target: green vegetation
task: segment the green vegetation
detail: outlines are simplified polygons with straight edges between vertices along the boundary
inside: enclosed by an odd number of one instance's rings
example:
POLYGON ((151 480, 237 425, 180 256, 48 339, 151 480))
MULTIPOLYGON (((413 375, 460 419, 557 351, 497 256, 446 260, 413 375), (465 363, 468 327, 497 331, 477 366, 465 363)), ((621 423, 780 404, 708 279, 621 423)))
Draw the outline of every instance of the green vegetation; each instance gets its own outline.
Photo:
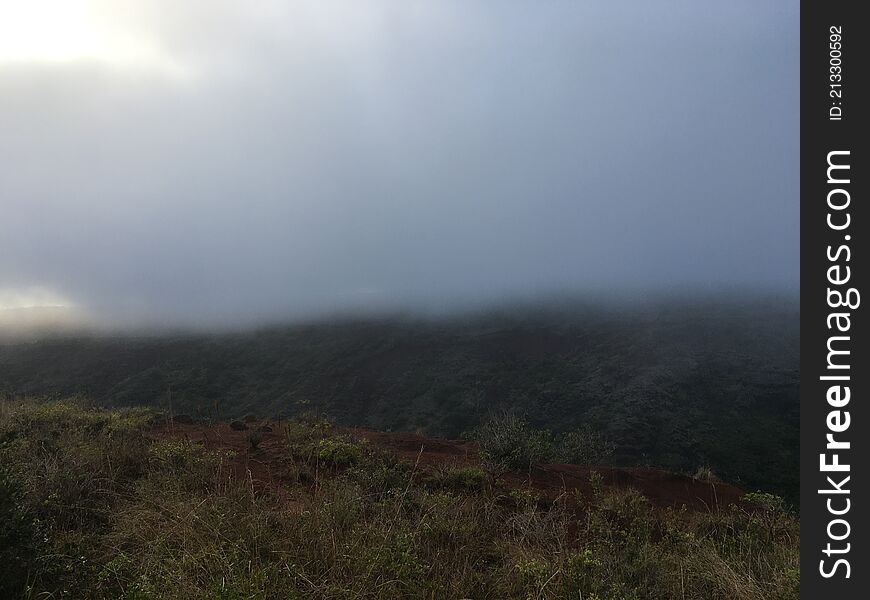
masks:
POLYGON ((105 406, 145 405, 201 419, 233 420, 247 413, 283 418, 309 411, 325 414, 341 425, 451 437, 476 428, 493 412, 508 410, 529 417, 529 426, 559 435, 588 426, 615 444, 613 464, 644 464, 692 474, 699 465, 707 465, 723 480, 776 493, 797 503, 799 407, 798 398, 798 307, 795 303, 751 301, 689 302, 672 298, 660 303, 612 308, 570 302, 440 320, 376 319, 289 326, 242 334, 129 337, 61 337, 33 342, 0 342, 0 394, 64 397, 82 393, 105 406))
POLYGON ((450 598, 620 600, 657 598, 718 599, 797 599, 799 526, 778 497, 763 493, 751 494, 744 505, 704 513, 655 508, 637 493, 597 487, 582 498, 568 490, 555 500, 542 499, 525 490, 499 491, 480 469, 445 464, 429 473, 419 465, 404 463, 320 421, 293 421, 286 429, 288 467, 307 474, 279 486, 257 486, 238 469, 243 457, 180 440, 157 440, 146 433, 154 415, 146 409, 99 410, 78 402, 1 401, 0 410, 0 598, 255 599, 450 598))
POLYGON ((579 464, 606 464, 612 457, 615 446, 599 433, 586 428, 569 431, 555 437, 550 431, 537 429, 530 426, 526 419, 512 412, 502 412, 492 416, 480 426, 466 435, 478 444, 485 462, 495 473, 504 469, 529 469, 533 464, 543 462, 555 462, 579 464))
POLYGON ((437 487, 451 492, 460 493, 469 493, 482 492, 486 490, 489 483, 489 478, 487 472, 481 468, 477 467, 465 467, 450 465, 443 465, 436 473, 433 482, 437 487))

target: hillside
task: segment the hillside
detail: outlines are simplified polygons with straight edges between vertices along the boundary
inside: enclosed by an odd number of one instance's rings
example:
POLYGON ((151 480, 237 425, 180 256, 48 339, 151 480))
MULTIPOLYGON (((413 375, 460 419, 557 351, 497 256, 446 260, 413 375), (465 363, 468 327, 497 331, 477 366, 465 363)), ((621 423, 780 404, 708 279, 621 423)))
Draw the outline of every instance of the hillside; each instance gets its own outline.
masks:
POLYGON ((35 597, 148 600, 165 598, 262 600, 271 599, 427 598, 639 600, 649 598, 792 600, 799 596, 799 526, 778 497, 760 493, 745 494, 731 485, 653 470, 534 464, 527 471, 491 472, 473 444, 405 434, 343 429, 323 421, 250 419, 247 425, 179 423, 149 409, 98 409, 77 401, 43 402, 2 400, 0 414, 0 598, 35 597))
POLYGON ((546 306, 495 311, 447 319, 375 318, 268 328, 244 333, 135 336, 64 336, 36 341, 10 341, 0 344, 0 389, 9 396, 82 394, 103 405, 148 405, 205 419, 227 419, 250 412, 280 418, 308 412, 322 413, 342 425, 458 437, 495 409, 510 408, 525 414, 533 425, 558 432, 585 425, 603 433, 616 444, 616 464, 654 466, 687 473, 708 464, 720 477, 747 487, 770 490, 796 501, 798 462, 798 307, 790 302, 762 301, 670 303, 612 308, 597 306, 546 306))

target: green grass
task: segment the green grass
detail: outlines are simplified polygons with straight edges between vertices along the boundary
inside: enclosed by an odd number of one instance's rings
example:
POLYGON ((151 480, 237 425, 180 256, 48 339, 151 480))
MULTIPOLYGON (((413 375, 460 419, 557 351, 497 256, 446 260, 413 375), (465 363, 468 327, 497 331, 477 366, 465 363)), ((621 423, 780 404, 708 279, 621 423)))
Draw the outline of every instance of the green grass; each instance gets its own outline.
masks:
POLYGON ((145 434, 152 413, 138 409, 101 410, 74 402, 2 401, 0 409, 0 598, 253 599, 451 598, 619 600, 640 599, 789 599, 798 597, 799 526, 775 495, 753 494, 745 505, 707 514, 653 508, 640 494, 600 487, 588 497, 577 498, 568 491, 556 501, 544 501, 518 489, 508 496, 492 487, 479 469, 446 465, 433 476, 321 424, 293 423, 288 429, 288 462, 315 474, 280 489, 260 489, 228 466, 237 457, 183 441, 154 441, 145 434))

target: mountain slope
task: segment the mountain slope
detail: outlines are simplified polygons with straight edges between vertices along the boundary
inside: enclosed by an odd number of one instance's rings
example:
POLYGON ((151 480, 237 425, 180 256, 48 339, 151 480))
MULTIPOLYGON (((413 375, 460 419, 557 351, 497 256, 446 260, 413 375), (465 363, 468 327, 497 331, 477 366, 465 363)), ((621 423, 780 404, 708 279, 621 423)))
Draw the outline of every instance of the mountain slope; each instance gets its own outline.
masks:
POLYGON ((795 497, 797 488, 799 331, 796 306, 766 303, 709 303, 619 309, 524 310, 441 320, 389 319, 349 320, 265 329, 241 334, 134 337, 66 337, 0 345, 0 389, 15 395, 85 394, 98 403, 112 405, 153 405, 207 419, 234 417, 249 412, 280 418, 308 411, 324 413, 340 424, 454 437, 471 428, 495 408, 510 408, 525 413, 534 426, 561 431, 589 424, 617 443, 616 461, 686 471, 707 463, 725 479, 795 497))

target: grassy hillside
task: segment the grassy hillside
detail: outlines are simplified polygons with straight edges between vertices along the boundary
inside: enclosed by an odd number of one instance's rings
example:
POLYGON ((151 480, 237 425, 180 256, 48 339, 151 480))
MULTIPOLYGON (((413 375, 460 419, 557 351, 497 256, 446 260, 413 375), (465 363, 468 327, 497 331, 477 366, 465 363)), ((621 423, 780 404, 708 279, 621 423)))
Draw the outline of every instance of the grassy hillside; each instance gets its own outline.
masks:
POLYGON ((94 410, 75 402, 0 401, 0 597, 118 599, 288 599, 419 598, 634 600, 658 598, 768 600, 799 598, 799 532, 797 522, 774 496, 750 493, 729 506, 689 509, 660 507, 630 488, 608 486, 593 470, 582 492, 570 486, 547 498, 524 486, 504 487, 487 470, 462 464, 409 461, 322 422, 290 422, 270 432, 270 445, 256 436, 256 427, 245 434, 246 445, 228 449, 212 440, 202 445, 168 427, 156 428, 153 412, 147 409, 94 410), (284 474, 278 484, 257 474, 267 462, 284 474))
POLYGON ((241 334, 128 337, 70 337, 0 344, 0 389, 8 395, 85 395, 104 405, 150 405, 207 419, 231 418, 245 413, 284 416, 310 411, 323 413, 341 424, 454 436, 474 427, 493 410, 510 407, 524 414, 533 425, 558 432, 586 425, 605 434, 616 446, 615 461, 626 464, 649 464, 680 471, 691 471, 709 464, 719 476, 746 486, 770 490, 796 501, 798 464, 798 307, 786 302, 668 302, 653 305, 613 308, 548 305, 438 320, 392 319, 350 320, 265 329, 241 334))

